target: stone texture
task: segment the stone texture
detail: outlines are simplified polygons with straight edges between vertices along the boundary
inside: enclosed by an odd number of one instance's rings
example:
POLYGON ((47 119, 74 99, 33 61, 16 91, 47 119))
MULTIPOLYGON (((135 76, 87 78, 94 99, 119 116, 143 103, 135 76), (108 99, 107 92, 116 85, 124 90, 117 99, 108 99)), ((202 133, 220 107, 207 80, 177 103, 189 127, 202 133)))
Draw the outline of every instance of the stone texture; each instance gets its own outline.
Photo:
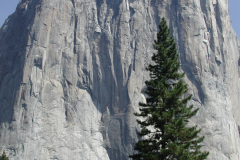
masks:
POLYGON ((189 93, 194 95, 191 103, 200 108, 198 115, 192 119, 191 124, 196 124, 203 129, 201 134, 205 135, 204 149, 210 151, 209 160, 240 160, 239 124, 240 126, 239 90, 240 65, 239 58, 240 44, 232 28, 228 11, 228 0, 21 0, 14 14, 10 15, 0 30, 0 151, 5 150, 11 159, 21 160, 46 159, 65 160, 69 159, 90 160, 126 160, 133 151, 134 144, 137 140, 137 126, 133 113, 138 111, 138 102, 146 100, 141 92, 144 87, 144 81, 149 78, 145 68, 150 62, 152 52, 153 54, 152 44, 157 32, 160 18, 164 16, 168 22, 178 47, 182 69, 186 74, 185 81, 190 87, 189 93))

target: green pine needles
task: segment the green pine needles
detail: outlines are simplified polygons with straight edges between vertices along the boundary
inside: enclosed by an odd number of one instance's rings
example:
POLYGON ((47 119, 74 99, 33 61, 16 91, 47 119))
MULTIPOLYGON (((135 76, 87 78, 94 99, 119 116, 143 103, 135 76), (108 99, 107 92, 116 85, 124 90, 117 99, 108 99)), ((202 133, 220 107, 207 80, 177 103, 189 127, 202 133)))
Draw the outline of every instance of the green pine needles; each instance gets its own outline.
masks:
POLYGON ((191 127, 187 127, 188 120, 198 112, 198 109, 193 109, 193 105, 187 106, 187 102, 191 99, 191 95, 183 98, 185 93, 187 93, 188 89, 187 85, 183 83, 182 79, 185 75, 185 73, 179 73, 180 65, 178 61, 179 55, 177 54, 176 45, 173 38, 170 35, 170 30, 168 27, 164 18, 163 17, 159 26, 160 31, 157 35, 157 40, 155 40, 153 46, 157 53, 153 54, 152 59, 155 63, 150 65, 146 68, 150 73, 151 80, 145 82, 147 89, 144 91, 147 96, 146 103, 139 103, 140 107, 140 113, 135 113, 135 115, 144 119, 145 120, 137 120, 141 127, 139 134, 139 136, 143 138, 136 144, 134 149, 139 153, 130 156, 128 156, 134 160, 201 160, 206 159, 209 154, 208 152, 202 152, 200 143, 204 140, 204 137, 199 137, 200 129, 197 129, 197 126, 191 127))
POLYGON ((5 151, 3 151, 2 156, 1 155, 0 160, 9 160, 9 159, 6 155, 5 151))

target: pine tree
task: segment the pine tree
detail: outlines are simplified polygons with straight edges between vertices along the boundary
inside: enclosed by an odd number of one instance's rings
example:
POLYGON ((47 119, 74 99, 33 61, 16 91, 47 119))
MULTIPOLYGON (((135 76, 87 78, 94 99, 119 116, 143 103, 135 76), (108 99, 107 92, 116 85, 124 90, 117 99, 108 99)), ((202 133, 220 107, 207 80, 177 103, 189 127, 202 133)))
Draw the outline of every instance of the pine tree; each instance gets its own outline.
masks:
POLYGON ((0 156, 0 160, 9 160, 7 156, 6 155, 5 151, 3 151, 3 153, 1 157, 0 156))
POLYGON ((172 159, 179 160, 201 160, 206 159, 209 153, 200 151, 202 145, 200 144, 204 139, 204 137, 199 137, 200 129, 197 129, 197 126, 189 127, 187 125, 189 121, 188 120, 198 112, 198 109, 194 109, 193 105, 187 106, 187 102, 191 99, 191 96, 185 96, 188 90, 187 85, 183 83, 182 79, 185 75, 185 73, 179 73, 180 65, 178 61, 179 55, 177 54, 176 45, 173 38, 170 35, 170 30, 168 27, 164 18, 162 18, 159 27, 159 31, 157 35, 157 40, 155 40, 153 46, 157 53, 154 53, 152 57, 154 64, 150 64, 147 69, 150 73, 150 80, 145 82, 146 86, 146 90, 144 92, 147 96, 146 103, 139 103, 140 107, 140 113, 134 113, 138 117, 142 117, 143 120, 137 120, 141 127, 139 135, 142 139, 136 144, 134 149, 139 153, 129 156, 129 157, 135 160, 168 160, 172 159))

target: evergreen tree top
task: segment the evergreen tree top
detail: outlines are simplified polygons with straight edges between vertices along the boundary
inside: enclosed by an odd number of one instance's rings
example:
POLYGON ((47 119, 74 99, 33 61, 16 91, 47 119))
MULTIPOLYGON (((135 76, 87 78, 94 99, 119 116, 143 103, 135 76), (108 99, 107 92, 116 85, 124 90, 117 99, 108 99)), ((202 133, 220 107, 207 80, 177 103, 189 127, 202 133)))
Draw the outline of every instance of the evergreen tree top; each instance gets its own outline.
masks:
POLYGON ((0 156, 0 160, 9 160, 7 156, 6 155, 5 151, 3 151, 3 153, 1 157, 0 156))

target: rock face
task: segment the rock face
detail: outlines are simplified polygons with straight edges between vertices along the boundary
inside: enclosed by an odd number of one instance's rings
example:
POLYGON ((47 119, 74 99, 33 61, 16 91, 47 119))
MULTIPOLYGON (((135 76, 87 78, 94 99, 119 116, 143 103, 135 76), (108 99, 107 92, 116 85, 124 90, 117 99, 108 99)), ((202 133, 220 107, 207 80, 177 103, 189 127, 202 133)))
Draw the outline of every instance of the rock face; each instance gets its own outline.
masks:
POLYGON ((160 18, 166 17, 178 47, 182 69, 186 74, 185 82, 189 84, 189 93, 194 95, 191 103, 200 108, 199 114, 192 119, 191 124, 196 124, 203 129, 201 135, 205 135, 204 150, 210 151, 209 160, 240 160, 240 152, 239 128, 240 122, 240 91, 240 62, 239 58, 240 44, 232 28, 228 11, 228 0, 21 0, 15 12, 5 22, 0 31, 0 151, 6 150, 7 154, 11 160, 42 160, 46 159, 59 160, 75 159, 80 160, 126 160, 133 151, 134 143, 138 140, 136 122, 133 113, 138 110, 138 102, 146 100, 141 92, 144 87, 144 81, 150 78, 144 68, 149 64, 153 51, 152 44, 157 32, 160 18))

